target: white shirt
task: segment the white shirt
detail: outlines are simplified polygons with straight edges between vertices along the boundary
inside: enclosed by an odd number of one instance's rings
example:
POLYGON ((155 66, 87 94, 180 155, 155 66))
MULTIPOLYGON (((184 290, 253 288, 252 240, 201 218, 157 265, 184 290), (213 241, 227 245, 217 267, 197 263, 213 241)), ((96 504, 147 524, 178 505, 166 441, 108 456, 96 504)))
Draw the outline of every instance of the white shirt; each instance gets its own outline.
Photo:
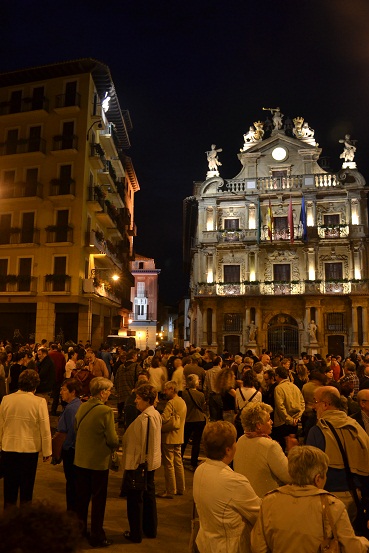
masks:
POLYGON ((258 496, 262 498, 268 492, 283 484, 289 483, 290 479, 288 471, 288 463, 287 458, 283 452, 281 446, 275 441, 265 437, 260 437, 248 438, 244 435, 239 438, 234 459, 234 470, 248 478, 251 485, 258 496))
POLYGON ((195 470, 193 485, 193 493, 200 521, 200 527, 196 541, 197 546, 202 553, 247 553, 251 552, 250 543, 250 532, 257 518, 261 503, 261 499, 257 497, 248 480, 243 476, 233 471, 222 461, 207 459, 195 470))
POLYGON ((36 396, 31 392, 25 392, 20 390, 15 393, 8 395, 4 397, 0 406, 0 449, 8 452, 29 453, 34 453, 42 451, 44 457, 50 456, 52 452, 51 445, 51 437, 49 417, 46 400, 44 398, 36 396))

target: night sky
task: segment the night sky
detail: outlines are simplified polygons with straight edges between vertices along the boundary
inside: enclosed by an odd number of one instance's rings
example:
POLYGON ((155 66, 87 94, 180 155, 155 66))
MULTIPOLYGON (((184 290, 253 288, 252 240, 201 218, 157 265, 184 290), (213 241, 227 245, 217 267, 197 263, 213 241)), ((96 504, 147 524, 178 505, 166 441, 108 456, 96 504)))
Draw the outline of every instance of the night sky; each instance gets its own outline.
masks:
POLYGON ((1 0, 0 72, 85 57, 93 57, 107 64, 110 68, 122 109, 129 109, 134 127, 131 137, 132 148, 127 152, 132 158, 141 189, 136 195, 135 220, 139 231, 134 243, 136 252, 156 259, 156 266, 162 270, 159 282, 161 299, 174 304, 185 293, 188 282, 182 271, 182 200, 192 194, 192 181, 205 179, 207 168, 205 152, 213 142, 222 149, 220 175, 225 178, 233 178, 241 168, 237 155, 243 144, 243 135, 254 121, 266 119, 262 107, 281 107, 282 113, 291 117, 303 116, 313 129, 324 155, 330 155, 332 172, 340 169, 342 145, 337 142, 346 133, 358 140, 356 161, 359 169, 369 182, 369 140, 368 136, 369 76, 369 2, 365 0, 205 0, 169 1, 62 0, 55 2, 35 0, 1 0))

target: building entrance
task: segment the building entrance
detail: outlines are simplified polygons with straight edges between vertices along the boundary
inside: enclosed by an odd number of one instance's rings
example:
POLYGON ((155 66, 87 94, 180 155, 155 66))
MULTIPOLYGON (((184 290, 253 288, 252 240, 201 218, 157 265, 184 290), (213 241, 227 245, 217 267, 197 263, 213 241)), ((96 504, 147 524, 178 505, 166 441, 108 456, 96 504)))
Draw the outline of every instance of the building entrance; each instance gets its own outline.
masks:
POLYGON ((268 349, 274 354, 280 353, 285 356, 289 356, 298 357, 300 352, 299 349, 299 332, 297 323, 295 319, 286 314, 279 314, 271 319, 268 326, 268 349))
POLYGON ((228 335, 224 336, 224 349, 228 350, 230 354, 235 354, 239 353, 240 349, 240 336, 238 335, 228 335))

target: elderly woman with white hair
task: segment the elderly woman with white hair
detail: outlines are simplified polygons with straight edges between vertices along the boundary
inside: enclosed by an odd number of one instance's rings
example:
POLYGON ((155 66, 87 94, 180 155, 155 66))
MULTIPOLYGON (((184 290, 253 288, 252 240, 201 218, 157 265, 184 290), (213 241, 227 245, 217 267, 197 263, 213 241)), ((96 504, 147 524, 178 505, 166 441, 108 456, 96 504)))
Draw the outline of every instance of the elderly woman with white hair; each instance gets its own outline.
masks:
POLYGON ((251 538, 252 552, 257 553, 296 553, 296 551, 317 552, 325 540, 336 535, 340 546, 341 553, 363 553, 368 550, 369 544, 367 538, 355 536, 344 504, 336 497, 323 489, 325 485, 329 459, 325 453, 313 446, 298 446, 291 449, 288 459, 288 468, 292 483, 277 489, 267 494, 264 498, 258 519, 252 531, 251 538))
MULTIPOLYGON (((259 497, 263 497, 268 492, 274 489, 284 483, 290 482, 287 459, 283 452, 279 443, 271 439, 272 423, 270 416, 272 409, 269 405, 261 402, 256 403, 250 402, 243 410, 241 416, 241 422, 244 429, 244 435, 240 437, 237 443, 237 449, 234 460, 234 470, 246 476, 255 491, 259 497)), ((298 442, 294 441, 294 445, 298 442)))

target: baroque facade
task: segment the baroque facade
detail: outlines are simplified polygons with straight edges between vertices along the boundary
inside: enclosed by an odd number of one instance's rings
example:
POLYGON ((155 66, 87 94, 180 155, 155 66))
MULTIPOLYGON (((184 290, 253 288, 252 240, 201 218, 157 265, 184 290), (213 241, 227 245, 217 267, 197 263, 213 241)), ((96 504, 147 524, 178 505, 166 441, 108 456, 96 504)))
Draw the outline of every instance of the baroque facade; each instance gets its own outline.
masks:
POLYGON ((90 340, 97 348, 107 335, 128 326, 128 317, 132 309, 130 295, 134 280, 128 268, 134 258, 133 238, 136 233, 134 222, 134 196, 139 188, 132 162, 125 152, 130 147, 129 134, 131 127, 129 112, 121 109, 109 68, 101 62, 90 58, 0 74, 0 337, 27 341, 31 339, 90 340), (115 281, 111 278, 115 272, 120 279, 115 281))
POLYGON ((209 169, 205 182, 195 182, 193 195, 184 201, 185 262, 190 273, 190 342, 220 352, 225 348, 234 353, 251 349, 258 353, 264 348, 272 351, 297 356, 302 351, 324 354, 333 352, 343 354, 349 348, 368 348, 368 305, 369 293, 367 192, 363 176, 358 172, 354 158, 356 149, 355 142, 347 134, 343 139, 342 168, 336 173, 326 172, 319 163, 321 149, 315 140, 314 131, 301 117, 283 120, 283 114, 277 109, 270 109, 273 120, 257 121, 244 136, 244 144, 238 155, 242 168, 234 179, 222 179, 219 173, 221 151, 214 144, 207 154, 209 169))

